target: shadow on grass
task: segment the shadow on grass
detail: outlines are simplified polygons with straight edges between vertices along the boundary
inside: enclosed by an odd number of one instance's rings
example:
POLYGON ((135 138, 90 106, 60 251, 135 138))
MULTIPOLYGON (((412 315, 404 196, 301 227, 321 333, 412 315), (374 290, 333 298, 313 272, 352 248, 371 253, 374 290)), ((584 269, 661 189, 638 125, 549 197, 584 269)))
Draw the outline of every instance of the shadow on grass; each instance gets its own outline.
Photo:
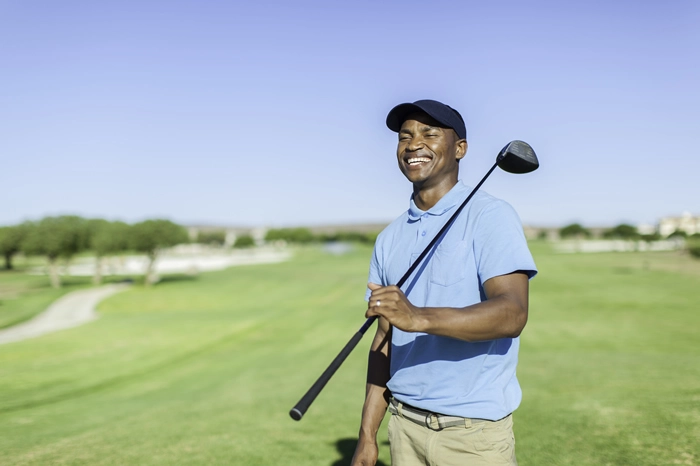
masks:
MULTIPOLYGON (((350 466, 355 450, 357 443, 357 439, 353 438, 345 438, 337 441, 335 445, 337 450, 343 457, 339 459, 330 464, 330 466, 350 466)), ((380 460, 378 460, 375 466, 388 466, 387 464, 380 460)), ((388 442, 384 442, 384 445, 388 445, 388 442)))
POLYGON ((160 277, 159 283, 181 282, 184 281, 194 281, 198 279, 198 276, 193 274, 175 274, 171 275, 165 275, 160 277))
MULTIPOLYGON (((198 275, 188 274, 174 274, 168 275, 160 276, 157 282, 151 286, 156 287, 160 285, 171 283, 186 282, 192 282, 198 280, 198 275)), ((105 283, 111 282, 116 283, 128 283, 140 286, 144 286, 144 277, 138 275, 136 276, 118 276, 111 280, 105 280, 105 283)))

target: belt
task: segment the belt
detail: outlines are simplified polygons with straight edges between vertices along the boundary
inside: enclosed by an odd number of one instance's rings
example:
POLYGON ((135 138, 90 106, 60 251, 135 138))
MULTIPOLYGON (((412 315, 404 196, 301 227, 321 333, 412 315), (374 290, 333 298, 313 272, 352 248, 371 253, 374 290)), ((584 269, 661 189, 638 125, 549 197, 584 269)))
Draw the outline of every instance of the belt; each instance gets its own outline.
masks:
POLYGON ((389 407, 389 411, 393 414, 398 415, 421 426, 426 427, 432 430, 441 430, 450 427, 469 427, 475 423, 484 422, 492 422, 484 419, 476 419, 454 416, 450 416, 423 410, 406 404, 392 398, 389 407))

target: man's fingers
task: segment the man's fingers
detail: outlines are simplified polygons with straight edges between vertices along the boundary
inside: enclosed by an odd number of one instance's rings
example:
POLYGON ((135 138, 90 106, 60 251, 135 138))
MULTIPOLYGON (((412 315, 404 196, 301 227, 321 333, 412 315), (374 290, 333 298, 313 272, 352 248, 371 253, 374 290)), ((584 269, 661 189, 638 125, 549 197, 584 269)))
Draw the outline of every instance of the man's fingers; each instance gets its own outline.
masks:
POLYGON ((364 316, 368 318, 374 316, 384 316, 384 313, 382 313, 383 309, 381 309, 381 306, 370 306, 366 312, 364 316))

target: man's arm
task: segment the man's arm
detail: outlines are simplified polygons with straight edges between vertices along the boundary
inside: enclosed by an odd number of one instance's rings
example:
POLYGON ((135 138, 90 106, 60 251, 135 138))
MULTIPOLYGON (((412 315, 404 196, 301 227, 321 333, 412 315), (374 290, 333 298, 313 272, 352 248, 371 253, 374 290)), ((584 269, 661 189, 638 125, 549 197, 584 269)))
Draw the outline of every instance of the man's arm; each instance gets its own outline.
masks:
POLYGON ((527 274, 523 272, 514 273, 493 277, 483 284, 487 300, 464 308, 430 307, 421 308, 412 305, 401 290, 395 286, 384 287, 370 283, 369 287, 372 291, 366 316, 382 316, 392 325, 406 332, 422 332, 430 334, 450 337, 472 342, 504 338, 513 338, 519 336, 527 321, 528 311, 528 293, 529 283, 527 274))
POLYGON ((387 409, 389 401, 389 392, 386 385, 390 377, 389 352, 391 334, 388 322, 384 318, 379 318, 376 332, 369 355, 365 403, 363 407, 359 439, 351 465, 356 466, 375 466, 378 456, 377 433, 387 409))

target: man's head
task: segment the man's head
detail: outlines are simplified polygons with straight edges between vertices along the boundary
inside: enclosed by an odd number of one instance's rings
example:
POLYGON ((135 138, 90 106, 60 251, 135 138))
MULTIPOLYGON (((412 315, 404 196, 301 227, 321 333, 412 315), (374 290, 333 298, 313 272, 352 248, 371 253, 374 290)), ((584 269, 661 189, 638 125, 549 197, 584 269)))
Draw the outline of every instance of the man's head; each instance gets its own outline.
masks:
POLYGON ((463 119, 457 111, 446 105, 432 100, 422 100, 417 102, 398 105, 388 113, 386 124, 390 129, 397 132, 399 136, 397 155, 400 169, 416 188, 445 184, 451 188, 458 179, 458 162, 467 152, 466 131, 463 119))
POLYGON ((387 127, 398 134, 402 124, 406 119, 408 115, 415 113, 424 113, 431 117, 443 127, 453 129, 459 137, 459 139, 466 139, 467 135, 465 124, 461 114, 449 106, 438 101, 426 99, 417 101, 413 103, 406 103, 395 106, 389 113, 386 120, 387 127))

